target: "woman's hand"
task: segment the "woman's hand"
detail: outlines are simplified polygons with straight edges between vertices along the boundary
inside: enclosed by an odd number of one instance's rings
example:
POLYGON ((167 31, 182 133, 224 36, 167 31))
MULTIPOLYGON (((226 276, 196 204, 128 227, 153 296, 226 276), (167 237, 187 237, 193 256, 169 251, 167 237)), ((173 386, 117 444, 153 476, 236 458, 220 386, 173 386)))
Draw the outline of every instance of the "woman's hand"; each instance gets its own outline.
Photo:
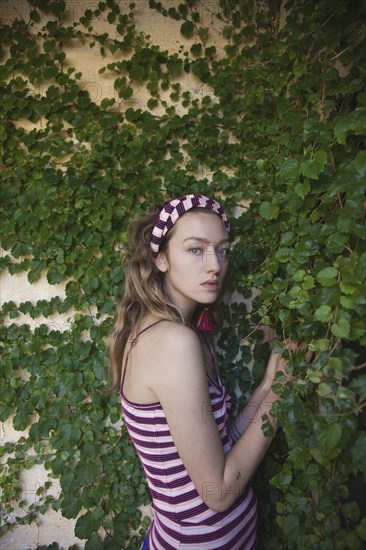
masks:
MULTIPOLYGON (((280 353, 276 352, 272 352, 269 359, 261 386, 269 391, 270 391, 275 380, 277 372, 281 372, 286 378, 286 381, 292 380, 293 376, 288 372, 287 373, 285 368, 289 361, 289 360, 283 357, 280 353)), ((307 343, 300 343, 300 344, 289 339, 284 341, 284 349, 289 351, 290 356, 297 353, 298 351, 302 350, 306 351, 307 349, 307 343)), ((307 361, 310 361, 312 356, 312 352, 307 351, 306 353, 305 357, 307 361)))
POLYGON ((277 372, 284 372, 285 365, 287 364, 287 360, 284 359, 280 354, 276 352, 272 352, 268 361, 265 373, 261 385, 265 390, 270 391, 274 382, 277 372))

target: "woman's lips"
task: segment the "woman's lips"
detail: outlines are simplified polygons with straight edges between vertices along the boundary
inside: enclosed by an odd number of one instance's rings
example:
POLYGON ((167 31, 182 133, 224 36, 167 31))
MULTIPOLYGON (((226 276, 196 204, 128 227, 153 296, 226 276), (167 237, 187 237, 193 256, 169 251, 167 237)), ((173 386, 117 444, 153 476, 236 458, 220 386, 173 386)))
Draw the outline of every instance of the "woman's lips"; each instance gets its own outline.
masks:
POLYGON ((206 289, 214 291, 218 290, 219 286, 219 281, 217 280, 209 280, 202 283, 202 286, 206 289))

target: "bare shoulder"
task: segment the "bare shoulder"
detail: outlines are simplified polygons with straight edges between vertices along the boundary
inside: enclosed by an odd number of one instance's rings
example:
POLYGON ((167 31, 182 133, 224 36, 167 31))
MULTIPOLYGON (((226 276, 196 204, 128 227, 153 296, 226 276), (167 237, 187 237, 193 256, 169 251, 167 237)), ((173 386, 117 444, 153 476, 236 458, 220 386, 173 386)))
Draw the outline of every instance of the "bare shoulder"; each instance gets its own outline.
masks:
POLYGON ((124 393, 132 401, 140 403, 149 403, 163 400, 165 395, 172 396, 176 391, 178 386, 181 393, 188 381, 201 387, 204 385, 204 364, 201 343, 198 335, 190 328, 180 324, 166 320, 158 323, 152 318, 146 319, 135 335, 130 336, 132 344, 128 356, 128 365, 124 381, 124 393))
POLYGON ((182 353, 187 354, 187 352, 194 353, 201 353, 201 345, 199 337, 193 329, 178 323, 172 321, 164 320, 158 324, 151 330, 147 331, 139 344, 139 346, 149 349, 150 357, 162 360, 166 357, 178 356, 182 353))
POLYGON ((155 394, 159 395, 163 387, 167 389, 172 386, 176 387, 178 383, 182 385, 188 379, 197 383, 199 378, 205 379, 205 372, 202 348, 202 344, 198 335, 194 330, 178 323, 168 321, 160 323, 146 333, 137 347, 137 353, 142 353, 144 363, 146 366, 146 378, 148 385, 155 394))
POLYGON ((200 340, 196 332, 191 328, 178 323, 170 322, 161 323, 159 328, 161 345, 161 353, 164 353, 174 351, 178 353, 182 351, 193 351, 201 348, 200 340))

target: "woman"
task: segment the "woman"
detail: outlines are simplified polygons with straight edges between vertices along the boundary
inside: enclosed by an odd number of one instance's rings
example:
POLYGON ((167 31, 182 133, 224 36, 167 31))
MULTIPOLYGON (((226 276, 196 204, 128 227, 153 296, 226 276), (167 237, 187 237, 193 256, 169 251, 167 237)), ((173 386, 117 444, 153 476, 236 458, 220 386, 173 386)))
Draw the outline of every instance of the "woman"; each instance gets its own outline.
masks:
POLYGON ((125 423, 142 463, 153 500, 154 514, 144 548, 156 550, 203 549, 249 550, 256 547, 256 499, 250 485, 250 480, 270 444, 271 439, 263 435, 261 418, 270 408, 276 397, 271 388, 276 371, 283 368, 284 362, 279 355, 272 353, 263 381, 229 431, 227 423, 229 398, 221 382, 212 348, 205 333, 210 327, 209 312, 215 318, 215 305, 222 292, 227 271, 230 242, 230 225, 222 208, 213 198, 191 194, 165 203, 163 208, 131 224, 125 261, 125 288, 111 345, 111 363, 114 387, 120 389, 125 423))

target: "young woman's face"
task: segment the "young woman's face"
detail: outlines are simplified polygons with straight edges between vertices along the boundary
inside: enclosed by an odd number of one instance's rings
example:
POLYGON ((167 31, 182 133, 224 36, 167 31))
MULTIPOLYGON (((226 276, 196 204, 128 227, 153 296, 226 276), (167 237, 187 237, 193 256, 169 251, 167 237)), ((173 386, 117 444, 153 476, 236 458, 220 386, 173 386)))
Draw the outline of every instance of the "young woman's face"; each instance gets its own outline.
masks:
POLYGON ((213 213, 196 211, 187 213, 176 222, 174 230, 168 245, 167 253, 159 253, 156 263, 159 270, 165 273, 165 281, 166 289, 173 303, 180 308, 186 320, 189 319, 198 304, 211 304, 216 301, 223 283, 228 267, 228 256, 230 245, 229 235, 220 217, 213 213))

